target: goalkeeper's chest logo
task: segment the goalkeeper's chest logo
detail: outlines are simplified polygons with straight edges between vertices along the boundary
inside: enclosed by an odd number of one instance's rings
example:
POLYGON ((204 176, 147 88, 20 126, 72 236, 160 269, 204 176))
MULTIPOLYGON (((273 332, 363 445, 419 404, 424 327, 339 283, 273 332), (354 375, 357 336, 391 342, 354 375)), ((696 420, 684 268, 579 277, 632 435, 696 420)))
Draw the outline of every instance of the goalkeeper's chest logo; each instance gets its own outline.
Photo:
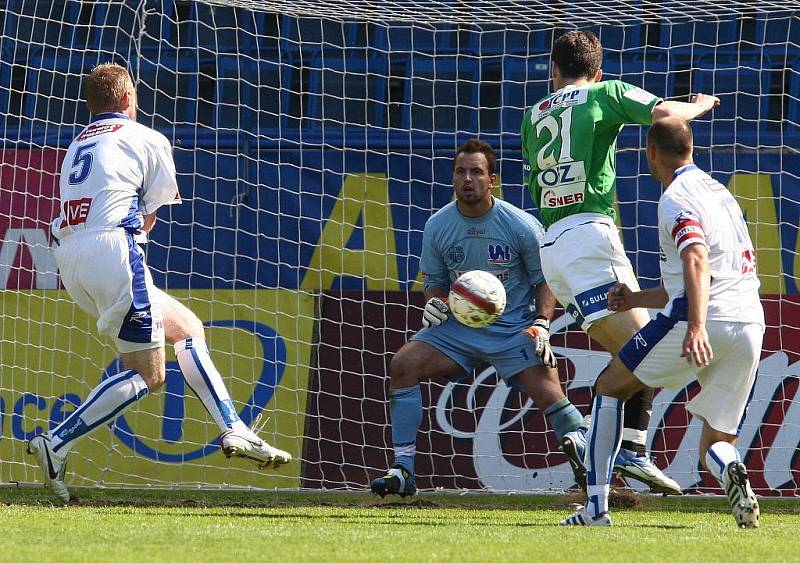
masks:
POLYGON ((487 256, 489 264, 495 265, 508 264, 511 262, 511 250, 509 245, 497 244, 489 244, 487 248, 487 256))
POLYGON ((459 246, 453 246, 447 249, 448 260, 449 260, 451 264, 460 264, 464 259, 465 255, 463 247, 459 246))

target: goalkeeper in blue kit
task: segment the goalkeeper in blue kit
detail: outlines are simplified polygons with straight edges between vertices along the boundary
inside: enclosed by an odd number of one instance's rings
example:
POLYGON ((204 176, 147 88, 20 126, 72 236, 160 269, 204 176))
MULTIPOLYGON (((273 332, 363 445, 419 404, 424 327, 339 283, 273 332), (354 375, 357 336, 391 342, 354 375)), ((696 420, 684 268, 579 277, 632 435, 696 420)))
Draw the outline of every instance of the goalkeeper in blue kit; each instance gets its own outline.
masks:
POLYGON ((426 304, 423 315, 423 328, 395 354, 390 364, 390 407, 395 465, 372 482, 371 490, 378 495, 397 494, 405 496, 416 494, 414 467, 417 432, 422 421, 423 407, 419 382, 427 379, 457 377, 470 372, 484 362, 491 364, 507 384, 524 389, 542 411, 559 440, 567 433, 577 430, 582 420, 581 414, 566 398, 559 380, 555 358, 549 343, 549 324, 556 302, 542 275, 539 259, 539 241, 545 231, 533 216, 491 195, 495 181, 496 154, 488 143, 473 138, 457 150, 453 168, 453 183, 456 199, 433 215, 425 225, 420 269, 424 272, 426 304), (450 285, 462 272, 479 269, 494 274, 503 282, 507 296, 507 305, 499 320, 484 328, 469 328, 451 317, 446 303, 450 285))

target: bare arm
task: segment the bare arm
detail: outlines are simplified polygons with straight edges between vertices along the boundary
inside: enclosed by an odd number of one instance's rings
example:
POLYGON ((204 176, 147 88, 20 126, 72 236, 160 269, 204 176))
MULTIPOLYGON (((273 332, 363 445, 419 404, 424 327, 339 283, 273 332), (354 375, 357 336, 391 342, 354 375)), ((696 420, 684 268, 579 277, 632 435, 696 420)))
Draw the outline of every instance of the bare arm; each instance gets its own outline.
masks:
POLYGON ((652 120, 653 122, 666 117, 675 117, 686 121, 690 121, 719 106, 720 101, 717 97, 705 94, 697 94, 690 103, 675 101, 664 101, 654 107, 652 111, 652 120))
POLYGON ((151 213, 143 215, 143 221, 144 223, 141 230, 148 233, 152 231, 156 222, 156 212, 151 213))
POLYGON ((555 368, 557 364, 556 357, 552 350, 549 340, 550 319, 553 317, 557 302, 555 297, 546 282, 543 281, 535 287, 536 295, 536 316, 532 325, 523 331, 533 341, 536 355, 541 359, 543 365, 551 368, 555 368))
POLYGON ((536 309, 535 313, 537 317, 543 317, 549 321, 553 318, 557 304, 556 298, 546 282, 541 282, 536 287, 536 309))
POLYGON ((713 358, 713 354, 705 327, 709 295, 710 279, 708 255, 707 248, 701 244, 693 244, 682 251, 680 256, 683 263, 683 273, 687 306, 687 314, 688 324, 683 346, 682 357, 686 357, 689 364, 693 363, 699 367, 708 365, 713 358))
POLYGON ((638 307, 645 308, 662 308, 668 303, 668 294, 663 286, 656 287, 634 292, 626 284, 620 284, 611 288, 608 295, 608 309, 616 312, 625 311, 638 307))
POLYGON ((443 286, 437 285, 432 285, 424 289, 424 292, 426 301, 432 298, 436 297, 441 299, 447 303, 448 292, 443 286))

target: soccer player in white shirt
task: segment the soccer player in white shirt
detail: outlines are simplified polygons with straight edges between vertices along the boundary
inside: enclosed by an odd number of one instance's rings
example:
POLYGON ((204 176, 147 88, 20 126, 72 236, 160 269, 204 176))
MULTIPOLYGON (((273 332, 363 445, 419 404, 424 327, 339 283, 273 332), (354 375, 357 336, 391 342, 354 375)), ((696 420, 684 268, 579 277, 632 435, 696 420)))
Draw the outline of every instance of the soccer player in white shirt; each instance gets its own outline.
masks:
POLYGON ((278 466, 292 460, 291 455, 264 442, 240 419, 222 379, 210 357, 205 343, 203 323, 187 307, 154 286, 140 243, 154 227, 159 206, 180 202, 171 147, 165 136, 136 122, 136 93, 127 69, 112 63, 96 66, 84 79, 85 99, 93 120, 70 144, 63 162, 60 179, 61 214, 52 223, 53 234, 59 242, 55 255, 64 286, 77 305, 97 319, 98 333, 114 338, 125 370, 110 377, 95 387, 78 409, 52 431, 32 438, 27 451, 36 456, 48 487, 66 503, 70 497, 64 481, 67 454, 78 439, 118 416, 128 407, 163 385, 165 378, 165 341, 173 345, 183 376, 220 428, 222 451, 228 456, 247 457, 262 466, 278 466))
POLYGON ((610 290, 608 308, 620 312, 634 307, 663 308, 662 312, 629 340, 598 379, 593 407, 593 421, 587 436, 587 504, 560 524, 565 525, 611 525, 608 506, 611 461, 620 444, 623 402, 643 386, 680 388, 696 378, 702 389, 686 406, 690 412, 704 421, 699 448, 702 465, 718 479, 727 494, 736 523, 745 529, 759 526, 759 507, 735 444, 756 375, 765 325, 758 290, 754 250, 741 210, 728 190, 692 163, 692 132, 687 122, 669 117, 653 123, 648 133, 647 156, 651 175, 666 186, 658 206, 662 286, 637 292, 622 284, 610 290))

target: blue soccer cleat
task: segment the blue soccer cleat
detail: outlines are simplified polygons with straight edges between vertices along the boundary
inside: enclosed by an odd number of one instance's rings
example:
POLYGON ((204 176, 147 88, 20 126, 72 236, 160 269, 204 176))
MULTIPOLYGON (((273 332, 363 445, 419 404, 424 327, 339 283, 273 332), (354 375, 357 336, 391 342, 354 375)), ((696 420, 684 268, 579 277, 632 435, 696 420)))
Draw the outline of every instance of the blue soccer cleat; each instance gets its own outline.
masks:
POLYGON ((371 489, 373 493, 383 497, 392 494, 397 494, 402 498, 415 495, 417 491, 414 475, 406 469, 400 466, 395 466, 387 471, 384 476, 374 479, 371 483, 371 489))
POLYGON ((651 458, 647 456, 640 456, 630 450, 624 449, 620 449, 615 460, 614 471, 618 476, 634 479, 641 482, 650 487, 651 492, 669 495, 682 495, 682 490, 678 483, 664 474, 653 462, 651 458))
MULTIPOLYGON (((640 456, 631 450, 620 449, 615 459, 613 471, 620 477, 631 478, 641 482, 650 487, 651 492, 672 495, 681 495, 682 491, 678 483, 664 474, 653 462, 648 456, 640 456)), ((561 449, 567 457, 577 484, 586 493, 586 471, 584 463, 586 440, 584 432, 581 429, 567 433, 562 439, 561 449)))

